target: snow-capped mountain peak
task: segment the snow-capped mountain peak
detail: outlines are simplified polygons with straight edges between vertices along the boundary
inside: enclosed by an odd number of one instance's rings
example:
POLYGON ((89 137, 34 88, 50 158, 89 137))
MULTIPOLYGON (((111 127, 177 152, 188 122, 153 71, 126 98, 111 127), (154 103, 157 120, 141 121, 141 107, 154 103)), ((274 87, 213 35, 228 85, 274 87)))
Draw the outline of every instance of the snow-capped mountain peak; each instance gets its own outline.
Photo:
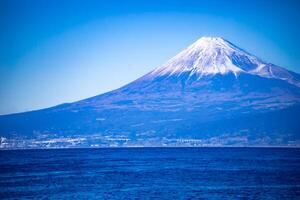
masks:
POLYGON ((234 58, 241 57, 248 60, 256 65, 262 64, 260 61, 244 51, 238 48, 229 42, 219 37, 202 37, 194 43, 177 55, 171 59, 163 66, 153 71, 154 74, 159 75, 168 75, 175 74, 179 75, 185 72, 190 72, 190 75, 196 74, 200 76, 218 74, 225 74, 231 72, 237 75, 242 72, 249 69, 244 69, 236 63, 234 62, 234 58))
POLYGON ((164 76, 179 76, 184 73, 190 76, 196 75, 199 78, 206 76, 212 76, 218 74, 224 75, 232 72, 236 77, 242 73, 246 73, 263 77, 281 79, 298 86, 300 86, 300 81, 298 80, 291 79, 293 76, 292 72, 280 67, 265 62, 228 41, 220 37, 202 37, 171 59, 162 66, 154 70, 149 74, 151 77, 164 76))

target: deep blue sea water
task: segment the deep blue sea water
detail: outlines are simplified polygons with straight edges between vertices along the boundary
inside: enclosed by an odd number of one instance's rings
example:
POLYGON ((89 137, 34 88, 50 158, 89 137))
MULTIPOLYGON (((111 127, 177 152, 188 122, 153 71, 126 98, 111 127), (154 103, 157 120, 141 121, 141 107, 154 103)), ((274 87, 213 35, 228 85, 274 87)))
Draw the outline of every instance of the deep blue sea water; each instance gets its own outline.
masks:
POLYGON ((0 151, 0 199, 138 199, 262 199, 300 199, 300 149, 286 148, 115 148, 111 149, 79 149, 23 150, 0 151))

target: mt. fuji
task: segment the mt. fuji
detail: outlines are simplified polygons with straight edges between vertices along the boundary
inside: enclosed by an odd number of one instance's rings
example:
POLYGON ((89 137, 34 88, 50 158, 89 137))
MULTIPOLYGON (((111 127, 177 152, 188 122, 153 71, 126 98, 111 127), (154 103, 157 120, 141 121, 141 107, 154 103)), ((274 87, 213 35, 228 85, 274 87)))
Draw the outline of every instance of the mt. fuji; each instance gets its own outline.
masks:
POLYGON ((41 110, 9 115, 0 116, 0 148, 71 147, 126 146, 300 146, 300 126, 297 118, 300 113, 300 75, 275 65, 266 62, 250 54, 226 40, 218 37, 202 37, 194 43, 164 64, 138 79, 116 90, 90 98, 41 110))

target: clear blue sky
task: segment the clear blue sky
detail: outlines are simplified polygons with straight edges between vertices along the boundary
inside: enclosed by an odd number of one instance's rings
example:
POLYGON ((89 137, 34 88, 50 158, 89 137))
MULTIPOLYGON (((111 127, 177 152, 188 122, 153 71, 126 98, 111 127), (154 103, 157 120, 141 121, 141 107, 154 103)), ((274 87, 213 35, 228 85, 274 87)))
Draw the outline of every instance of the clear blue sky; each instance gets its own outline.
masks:
POLYGON ((197 0, 193 1, 135 0, 112 1, 70 0, 0 0, 0 114, 19 112, 54 106, 61 103, 75 101, 102 93, 119 87, 137 78, 162 64, 184 48, 202 36, 220 36, 266 61, 279 65, 300 73, 300 5, 299 1, 265 1, 261 0, 243 1, 205 1, 197 0))

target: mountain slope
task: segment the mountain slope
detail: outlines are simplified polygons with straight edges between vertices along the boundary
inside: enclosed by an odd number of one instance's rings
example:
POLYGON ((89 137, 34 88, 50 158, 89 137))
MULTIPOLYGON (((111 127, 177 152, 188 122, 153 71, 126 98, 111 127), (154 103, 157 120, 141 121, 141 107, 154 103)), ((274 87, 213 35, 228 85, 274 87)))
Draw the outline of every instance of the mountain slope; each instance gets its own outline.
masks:
POLYGON ((300 128, 295 116, 300 115, 300 75, 295 73, 265 62, 261 60, 221 38, 203 37, 160 67, 131 83, 113 91, 80 101, 37 111, 4 116, 0 116, 0 135, 3 136, 2 147, 32 147, 83 146, 97 145, 104 146, 114 145, 121 146, 130 146, 134 145, 153 146, 226 145, 300 145, 300 128))

